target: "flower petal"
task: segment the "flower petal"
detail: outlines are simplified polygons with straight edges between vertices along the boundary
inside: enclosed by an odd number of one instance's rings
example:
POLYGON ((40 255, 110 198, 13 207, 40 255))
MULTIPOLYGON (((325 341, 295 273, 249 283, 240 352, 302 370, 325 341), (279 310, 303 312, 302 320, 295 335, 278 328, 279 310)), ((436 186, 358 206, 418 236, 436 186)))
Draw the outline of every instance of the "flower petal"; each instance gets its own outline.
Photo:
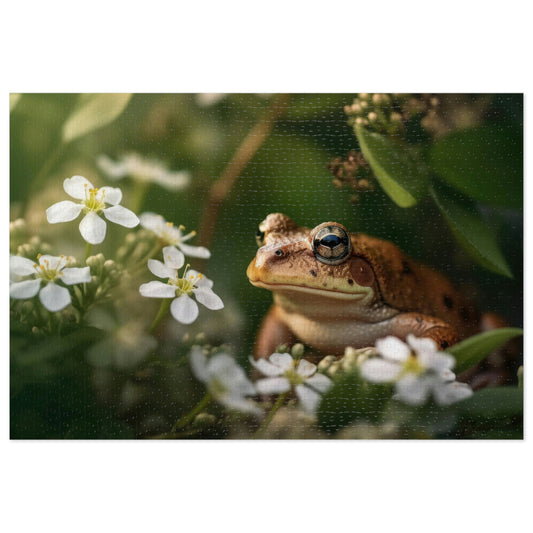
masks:
POLYGON ((433 378, 426 376, 417 377, 412 374, 408 374, 398 380, 395 386, 396 393, 395 397, 399 400, 411 405, 420 405, 424 403, 428 396, 434 382, 433 378))
POLYGON ((383 357, 392 361, 398 361, 403 362, 410 356, 410 348, 398 338, 393 336, 388 336, 377 340, 375 344, 376 349, 383 357))
POLYGON ((175 246, 167 246, 163 248, 163 255, 164 261, 167 266, 177 270, 181 268, 185 262, 185 258, 182 252, 178 250, 175 246))
POLYGON ((34 280, 28 280, 17 282, 12 283, 10 286, 10 297, 16 299, 26 299, 31 298, 35 296, 39 290, 41 283, 41 279, 36 279, 34 280))
POLYGON ((301 359, 298 364, 296 371, 298 374, 304 377, 308 377, 313 375, 316 371, 317 370, 317 366, 304 359, 301 359))
POLYGON ((29 259, 21 256, 11 255, 10 258, 10 272, 16 274, 20 276, 24 276, 31 275, 36 273, 35 267, 36 263, 29 259))
POLYGON ((184 294, 179 297, 173 300, 171 304, 170 310, 173 317, 178 321, 184 324, 189 324, 195 321, 199 313, 198 306, 187 294, 184 294))
POLYGON ((151 281, 140 286, 139 291, 142 296, 154 298, 174 298, 176 295, 176 287, 159 281, 151 281))
POLYGON ((206 307, 211 310, 216 310, 223 309, 224 305, 220 297, 213 292, 210 288, 205 287, 201 287, 193 290, 194 295, 195 294, 197 301, 201 303, 206 307))
POLYGON ((288 353, 274 353, 269 356, 269 361, 278 367, 283 371, 288 370, 293 367, 294 361, 293 357, 288 353))
POLYGON ((304 384, 295 386, 296 394, 304 411, 308 413, 313 414, 318 406, 322 397, 319 393, 304 384))
POLYGON ((190 173, 186 171, 177 171, 175 172, 162 172, 154 176, 153 181, 163 187, 169 190, 174 192, 179 190, 185 187, 189 184, 191 177, 190 173))
POLYGON ((66 263, 66 258, 63 256, 40 255, 39 262, 41 266, 48 270, 62 270, 66 263))
POLYGON ((51 224, 72 221, 78 217, 83 207, 81 204, 66 200, 54 204, 46 210, 47 221, 51 224))
POLYGON ((115 205, 111 207, 103 210, 105 217, 110 221, 118 224, 128 228, 133 228, 139 224, 139 220, 137 216, 131 210, 119 205, 115 205))
POLYGON ((45 308, 52 312, 58 311, 64 308, 71 303, 71 297, 69 291, 65 288, 59 286, 52 282, 50 282, 39 292, 39 299, 45 308))
POLYGON ((207 362, 207 358, 202 349, 196 346, 192 348, 192 349, 189 355, 189 360, 191 367, 193 373, 197 379, 205 383, 208 379, 207 362))
POLYGON ((90 267, 86 267, 78 268, 64 268, 61 273, 62 273, 61 279, 65 284, 70 285, 82 283, 87 283, 91 281, 90 267))
POLYGON ((236 411, 258 415, 260 415, 263 411, 257 404, 251 400, 238 395, 226 394, 219 398, 220 403, 229 409, 238 410, 236 411))
POLYGON ((250 361, 253 367, 260 371, 263 375, 271 377, 275 376, 279 376, 282 374, 283 370, 279 367, 271 363, 265 359, 254 360, 251 356, 250 361))
POLYGON ((285 377, 271 377, 267 378, 261 379, 255 382, 256 389, 259 394, 278 394, 289 391, 291 387, 289 380, 285 377))
POLYGON ((332 380, 323 374, 317 373, 306 380, 305 384, 315 390, 321 393, 325 393, 333 384, 332 380))
POLYGON ((388 382, 393 381, 400 375, 402 368, 400 364, 377 357, 373 357, 362 362, 360 368, 360 373, 365 380, 375 383, 388 382))
POLYGON ((106 204, 110 204, 114 206, 120 203, 122 199, 122 193, 120 188, 117 188, 105 186, 98 190, 97 198, 102 199, 106 204))
POLYGON ((473 392, 469 385, 455 381, 454 382, 442 383, 438 383, 433 389, 433 395, 437 404, 440 405, 445 406, 467 398, 473 395, 473 392))
POLYGON ((183 243, 179 243, 178 245, 185 255, 192 257, 203 258, 205 259, 210 258, 210 252, 207 248, 200 246, 196 246, 190 245, 183 243))
POLYGON ((65 192, 74 198, 81 200, 85 199, 88 195, 89 189, 95 189, 91 182, 82 176, 76 175, 69 178, 65 179, 63 185, 65 192))
POLYGON ((162 216, 152 212, 144 212, 139 216, 141 226, 146 229, 153 231, 158 230, 165 225, 165 220, 162 216))
POLYGON ((417 337, 413 334, 409 334, 406 338, 407 343, 410 345, 413 350, 420 354, 425 353, 436 353, 438 348, 436 342, 429 338, 423 338, 417 337))
POLYGON ((160 261, 152 259, 148 259, 148 267, 151 272, 157 277, 165 279, 169 278, 173 279, 176 275, 176 271, 168 266, 167 266, 160 261))
POLYGON ((106 222, 94 212, 90 210, 81 221, 79 227, 80 232, 85 241, 91 244, 100 244, 105 239, 106 231, 106 222))
POLYGON ((116 162, 104 154, 100 154, 96 160, 97 166, 112 179, 119 179, 125 176, 127 172, 127 167, 122 161, 116 162))

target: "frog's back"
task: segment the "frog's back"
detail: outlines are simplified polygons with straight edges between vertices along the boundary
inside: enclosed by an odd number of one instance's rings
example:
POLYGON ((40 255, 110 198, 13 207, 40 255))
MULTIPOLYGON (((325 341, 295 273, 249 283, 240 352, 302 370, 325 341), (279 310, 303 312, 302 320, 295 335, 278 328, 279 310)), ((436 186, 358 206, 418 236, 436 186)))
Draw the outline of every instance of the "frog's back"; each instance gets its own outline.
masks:
POLYGON ((353 254, 364 258, 372 265, 378 284, 379 295, 384 303, 402 312, 408 312, 413 311, 440 318, 454 327, 462 338, 475 333, 478 329, 479 318, 475 309, 463 294, 457 290, 445 276, 434 270, 418 263, 405 254, 393 243, 362 234, 352 234, 353 254))

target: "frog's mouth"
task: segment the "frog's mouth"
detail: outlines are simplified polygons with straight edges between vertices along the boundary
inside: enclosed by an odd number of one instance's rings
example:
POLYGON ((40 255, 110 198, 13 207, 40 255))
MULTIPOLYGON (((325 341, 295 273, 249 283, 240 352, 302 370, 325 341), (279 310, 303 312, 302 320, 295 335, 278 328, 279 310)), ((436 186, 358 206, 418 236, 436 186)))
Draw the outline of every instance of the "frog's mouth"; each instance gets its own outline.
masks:
POLYGON ((371 287, 367 287, 359 286, 351 288, 351 292, 347 292, 336 289, 331 289, 279 283, 266 283, 258 280, 250 281, 256 287, 264 288, 273 292, 298 292, 332 299, 356 301, 364 300, 365 299, 370 300, 373 295, 373 291, 371 287))

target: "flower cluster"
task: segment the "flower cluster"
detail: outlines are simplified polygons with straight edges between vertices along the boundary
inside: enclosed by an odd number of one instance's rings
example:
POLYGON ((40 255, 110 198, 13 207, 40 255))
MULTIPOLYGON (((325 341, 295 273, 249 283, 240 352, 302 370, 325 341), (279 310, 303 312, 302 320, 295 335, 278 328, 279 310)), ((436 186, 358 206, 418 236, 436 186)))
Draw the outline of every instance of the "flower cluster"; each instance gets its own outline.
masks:
POLYGON ((324 393, 331 387, 332 381, 325 375, 317 372, 317 366, 304 359, 296 360, 288 353, 272 353, 268 359, 250 360, 251 364, 267 378, 257 380, 256 385, 257 393, 266 395, 287 393, 293 388, 305 412, 314 413, 324 393))
POLYGON ((97 158, 97 164, 100 168, 111 180, 117 181, 129 176, 134 181, 146 183, 154 183, 170 191, 175 192, 184 188, 190 183, 191 177, 190 173, 186 171, 169 171, 166 166, 157 160, 144 158, 135 153, 129 153, 124 155, 116 161, 103 154, 97 158))
POLYGON ((121 189, 108 187, 96 188, 85 178, 81 176, 74 176, 66 179, 63 184, 64 189, 67 194, 79 202, 73 202, 68 200, 59 202, 46 209, 47 221, 52 224, 71 221, 75 219, 83 212, 84 216, 79 225, 80 232, 85 241, 91 244, 99 244, 104 241, 106 233, 106 221, 99 215, 103 214, 108 221, 121 225, 128 228, 133 228, 139 224, 139 219, 132 211, 120 205, 122 198, 121 189))
POLYGON ((146 229, 151 231, 156 235, 163 246, 169 246, 175 248, 177 252, 177 256, 183 258, 183 254, 192 257, 206 259, 210 257, 210 253, 207 248, 200 246, 193 246, 185 243, 196 235, 196 231, 192 231, 185 235, 183 234, 184 226, 175 227, 173 223, 167 221, 160 215, 149 212, 141 214, 140 219, 141 226, 146 229))
POLYGON ((263 412, 248 396, 254 396, 256 392, 254 385, 246 376, 244 371, 228 353, 219 353, 208 359, 201 347, 193 347, 190 356, 190 361, 192 372, 198 380, 205 384, 207 389, 213 398, 227 408, 257 415, 263 412))
POLYGON ((173 298, 170 308, 172 316, 178 321, 184 324, 189 324, 195 321, 199 312, 198 306, 191 296, 206 307, 212 310, 218 310, 224 307, 222 300, 212 290, 213 282, 198 272, 186 268, 181 276, 178 271, 184 266, 184 255, 173 246, 168 246, 163 249, 164 262, 152 259, 148 260, 148 267, 153 274, 160 278, 167 279, 167 284, 160 281, 152 281, 141 285, 139 291, 142 296, 154 298, 173 298))
POLYGON ((10 297, 16 299, 29 299, 39 294, 39 299, 44 307, 52 312, 60 311, 72 302, 69 290, 60 284, 71 285, 91 282, 90 267, 76 268, 66 267, 69 258, 62 256, 40 255, 38 259, 38 264, 28 258, 17 256, 10 256, 10 274, 20 278, 10 284, 10 297), (32 279, 23 279, 29 277, 32 279))
POLYGON ((376 350, 380 356, 367 359, 361 363, 360 372, 364 379, 377 383, 390 382, 395 384, 396 398, 405 403, 413 405, 422 405, 431 395, 438 405, 448 405, 471 396, 473 392, 468 385, 455 381, 455 375, 452 370, 456 360, 449 354, 438 351, 436 343, 430 339, 424 338, 418 338, 410 334, 406 343, 395 337, 390 336, 376 341, 376 350))

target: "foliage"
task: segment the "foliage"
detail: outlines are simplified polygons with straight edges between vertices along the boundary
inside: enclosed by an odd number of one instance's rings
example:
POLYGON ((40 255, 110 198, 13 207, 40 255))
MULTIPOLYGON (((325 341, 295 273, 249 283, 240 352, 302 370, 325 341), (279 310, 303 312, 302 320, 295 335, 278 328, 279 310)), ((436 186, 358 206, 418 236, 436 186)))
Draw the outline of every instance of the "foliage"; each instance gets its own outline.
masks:
MULTIPOLYGON (((304 438, 522 438, 522 392, 513 378, 507 386, 478 390, 470 397, 448 406, 437 405, 433 399, 415 407, 398 401, 393 383, 370 383, 359 369, 369 352, 349 352, 328 367, 328 356, 317 367, 305 359, 311 353, 301 345, 279 348, 285 365, 263 380, 274 397, 263 397, 249 379, 250 358, 257 329, 271 301, 270 294, 250 286, 244 273, 256 250, 254 238, 258 223, 270 212, 284 212, 301 225, 312 227, 326 220, 338 220, 350 229, 393 241, 416 259, 445 271, 459 285, 480 287, 479 308, 496 309, 517 327, 522 323, 522 98, 518 95, 312 95, 234 95, 27 94, 10 96, 11 204, 10 253, 35 263, 37 271, 21 276, 12 270, 10 283, 18 288, 10 303, 11 438, 270 438, 297 420, 304 438), (43 287, 56 282, 67 305, 54 312, 26 289, 20 282, 40 279, 43 287), (91 281, 63 283, 62 273, 38 267, 49 256, 60 257, 65 270, 88 267, 91 281), (326 168, 343 173, 332 188, 326 168), (71 186, 74 181, 91 190, 87 197, 71 186), (339 164, 339 154, 351 154, 347 161, 339 164), (459 108, 468 110, 466 116, 456 116, 459 108), (356 174, 353 160, 364 170, 356 174), (78 224, 89 218, 80 234, 78 224), (65 190, 74 200, 65 203, 65 190)), ((471 368, 511 338, 522 334, 520 328, 501 328, 463 340, 446 351, 456 358, 455 374, 471 368)))

